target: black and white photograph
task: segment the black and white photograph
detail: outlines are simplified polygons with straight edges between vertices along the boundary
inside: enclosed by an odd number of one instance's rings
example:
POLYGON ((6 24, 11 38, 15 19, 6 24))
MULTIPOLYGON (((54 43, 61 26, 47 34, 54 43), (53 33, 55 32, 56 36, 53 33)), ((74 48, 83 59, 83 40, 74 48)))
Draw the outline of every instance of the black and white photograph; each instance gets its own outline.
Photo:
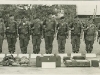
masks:
POLYGON ((26 1, 18 1, 14 0, 16 1, 1 1, 0 6, 0 74, 33 74, 37 75, 44 74, 48 75, 49 74, 53 75, 60 74, 58 75, 67 74, 89 74, 99 74, 100 72, 100 1, 26 1))

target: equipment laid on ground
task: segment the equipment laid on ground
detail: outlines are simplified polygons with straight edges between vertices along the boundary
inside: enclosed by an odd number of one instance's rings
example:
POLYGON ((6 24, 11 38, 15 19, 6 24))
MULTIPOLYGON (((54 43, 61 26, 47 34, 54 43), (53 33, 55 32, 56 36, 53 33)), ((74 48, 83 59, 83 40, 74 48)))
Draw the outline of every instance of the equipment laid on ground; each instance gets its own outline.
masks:
POLYGON ((70 60, 70 57, 66 56, 67 57, 63 57, 63 61, 68 60, 70 60))
POLYGON ((13 55, 8 55, 10 56, 5 56, 2 61, 2 65, 5 66, 7 66, 12 65, 15 59, 14 59, 13 55))
MULTIPOLYGON (((56 67, 61 67, 61 57, 57 55, 53 55, 55 56, 37 56, 36 59, 36 67, 42 67, 42 63, 46 62, 50 63, 51 62, 55 62, 56 63, 56 67)), ((48 66, 50 66, 49 64, 48 66)))
POLYGON ((21 59, 19 64, 21 65, 24 64, 28 65, 29 63, 29 59, 26 57, 24 55, 21 59))
POLYGON ((91 60, 91 66, 94 67, 99 67, 99 61, 97 60, 91 60))
POLYGON ((90 67, 90 61, 88 60, 66 60, 64 63, 66 67, 90 67))
POLYGON ((81 55, 79 56, 74 56, 70 58, 71 57, 64 57, 63 60, 66 67, 90 67, 90 61, 85 59, 87 58, 86 57, 81 55), (68 59, 69 58, 71 59, 68 59))
POLYGON ((12 65, 13 66, 19 66, 23 64, 24 64, 28 65, 29 63, 29 59, 28 58, 24 56, 21 58, 16 56, 15 58, 13 55, 7 55, 9 56, 5 56, 1 62, 1 65, 6 66, 12 65))
POLYGON ((78 60, 83 60, 87 59, 83 56, 73 56, 72 60, 73 59, 78 60))

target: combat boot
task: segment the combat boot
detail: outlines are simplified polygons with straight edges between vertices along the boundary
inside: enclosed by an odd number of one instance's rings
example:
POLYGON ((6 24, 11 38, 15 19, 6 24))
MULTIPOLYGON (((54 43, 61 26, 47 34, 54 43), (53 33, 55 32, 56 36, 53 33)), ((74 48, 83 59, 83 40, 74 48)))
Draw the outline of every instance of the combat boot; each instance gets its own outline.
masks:
POLYGON ((33 51, 34 54, 36 54, 36 51, 33 51))

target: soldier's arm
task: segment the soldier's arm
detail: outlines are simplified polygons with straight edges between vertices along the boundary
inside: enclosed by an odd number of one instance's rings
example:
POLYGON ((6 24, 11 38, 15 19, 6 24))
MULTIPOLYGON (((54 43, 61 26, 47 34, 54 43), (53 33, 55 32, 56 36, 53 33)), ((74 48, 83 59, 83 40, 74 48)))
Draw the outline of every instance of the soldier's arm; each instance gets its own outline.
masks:
POLYGON ((32 32, 34 28, 33 24, 34 25, 35 24, 31 23, 30 26, 30 33, 32 36, 32 32))
POLYGON ((68 37, 69 35, 69 28, 67 23, 66 25, 66 33, 68 37))
POLYGON ((80 35, 82 39, 83 31, 83 26, 84 25, 80 24, 81 28, 81 35, 80 35))
POLYGON ((43 37, 45 37, 45 32, 46 24, 46 20, 44 20, 42 25, 43 33, 43 37))
POLYGON ((18 34, 20 34, 21 26, 22 23, 21 22, 18 26, 18 34))
POLYGON ((43 24, 42 22, 40 26, 41 34, 41 38, 43 38, 43 24))
POLYGON ((56 34, 58 32, 59 28, 59 22, 56 26, 56 34))
POLYGON ((28 23, 28 33, 30 37, 31 32, 30 25, 28 23))
POLYGON ((8 20, 5 24, 5 34, 7 34, 9 27, 9 22, 8 20))
POLYGON ((15 23, 16 35, 18 34, 18 26, 16 22, 15 23))
POLYGON ((94 37, 96 37, 97 33, 96 35, 96 27, 95 25, 94 33, 94 37))
POLYGON ((73 27, 74 23, 71 23, 69 27, 70 30, 74 30, 74 25, 73 27))

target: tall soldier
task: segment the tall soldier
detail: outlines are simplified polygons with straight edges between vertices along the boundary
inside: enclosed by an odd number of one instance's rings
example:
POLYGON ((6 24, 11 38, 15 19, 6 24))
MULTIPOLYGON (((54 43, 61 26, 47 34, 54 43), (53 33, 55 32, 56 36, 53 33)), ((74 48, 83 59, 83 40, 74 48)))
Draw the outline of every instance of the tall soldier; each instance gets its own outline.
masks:
POLYGON ((14 53, 15 51, 15 46, 17 39, 17 25, 15 21, 14 20, 14 16, 10 16, 9 20, 6 25, 6 34, 8 45, 9 51, 10 53, 14 53))
POLYGON ((68 40, 68 26, 66 22, 64 22, 64 17, 59 18, 61 19, 60 23, 57 24, 57 31, 58 29, 57 34, 58 45, 58 49, 59 53, 65 53, 65 49, 66 37, 68 40))
POLYGON ((49 15, 49 16, 45 21, 43 24, 44 31, 44 35, 45 45, 46 52, 47 54, 51 54, 52 52, 52 50, 53 46, 52 46, 54 38, 56 26, 56 22, 55 21, 52 17, 52 15, 49 15))
POLYGON ((79 52, 80 44, 80 39, 82 35, 82 24, 80 22, 78 17, 76 16, 74 21, 71 25, 70 28, 71 26, 71 39, 72 49, 74 53, 78 53, 79 52))
POLYGON ((36 18, 31 25, 31 33, 32 37, 33 49, 33 53, 38 54, 40 51, 40 47, 42 35, 42 24, 40 19, 38 18, 36 18))
POLYGON ((30 38, 30 28, 28 23, 27 22, 25 16, 23 19, 22 17, 22 22, 20 23, 18 27, 18 31, 20 43, 21 52, 24 54, 28 53, 27 52, 27 48, 30 38))
POLYGON ((86 33, 86 49, 87 53, 91 53, 93 49, 93 45, 96 38, 96 27, 93 23, 93 20, 90 19, 88 25, 88 27, 84 30, 88 31, 86 33))
POLYGON ((4 38, 5 32, 5 27, 3 19, 0 17, 0 53, 2 53, 2 47, 4 38))

